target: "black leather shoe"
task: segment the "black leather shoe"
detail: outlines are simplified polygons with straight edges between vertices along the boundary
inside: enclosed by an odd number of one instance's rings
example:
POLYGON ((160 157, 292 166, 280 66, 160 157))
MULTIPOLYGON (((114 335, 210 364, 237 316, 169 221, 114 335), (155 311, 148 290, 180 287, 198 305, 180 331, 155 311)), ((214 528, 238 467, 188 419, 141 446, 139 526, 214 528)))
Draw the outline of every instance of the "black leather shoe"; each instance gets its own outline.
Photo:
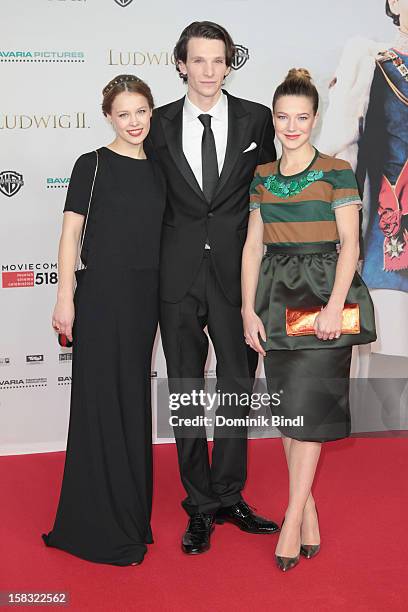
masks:
POLYGON ((201 513, 197 513, 191 516, 186 530, 182 539, 182 549, 184 553, 193 555, 206 552, 210 547, 210 538, 211 534, 214 529, 214 515, 201 513))
POLYGON ((231 506, 227 507, 222 507, 216 512, 216 524, 222 524, 225 522, 229 522, 234 524, 244 531, 249 533, 258 534, 271 534, 279 531, 279 526, 274 522, 254 514, 250 507, 242 500, 231 506))

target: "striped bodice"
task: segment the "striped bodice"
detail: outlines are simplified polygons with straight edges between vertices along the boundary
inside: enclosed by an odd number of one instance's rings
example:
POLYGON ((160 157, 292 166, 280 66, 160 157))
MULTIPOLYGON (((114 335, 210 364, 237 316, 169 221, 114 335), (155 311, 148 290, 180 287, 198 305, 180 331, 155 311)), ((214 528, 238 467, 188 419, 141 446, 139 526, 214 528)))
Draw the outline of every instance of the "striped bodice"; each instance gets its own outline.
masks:
POLYGON ((316 150, 314 158, 308 168, 296 175, 286 176, 280 174, 278 161, 257 166, 250 190, 250 210, 260 209, 264 227, 264 243, 286 245, 339 241, 335 215, 335 209, 347 205, 356 205, 361 209, 361 202, 354 174, 348 162, 322 154, 316 150))

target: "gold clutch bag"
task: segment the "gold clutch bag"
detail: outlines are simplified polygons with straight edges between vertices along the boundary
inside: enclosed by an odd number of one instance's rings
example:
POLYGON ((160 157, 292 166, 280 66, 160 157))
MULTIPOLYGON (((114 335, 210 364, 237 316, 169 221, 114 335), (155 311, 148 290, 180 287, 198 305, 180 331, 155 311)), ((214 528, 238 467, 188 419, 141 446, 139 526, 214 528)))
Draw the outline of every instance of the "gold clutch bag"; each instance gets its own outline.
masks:
MULTIPOLYGON (((288 336, 315 335, 314 324, 315 320, 323 307, 319 306, 311 309, 294 309, 286 308, 286 331, 288 336)), ((342 334, 360 334, 360 313, 358 304, 346 304, 343 309, 342 316, 342 334)))

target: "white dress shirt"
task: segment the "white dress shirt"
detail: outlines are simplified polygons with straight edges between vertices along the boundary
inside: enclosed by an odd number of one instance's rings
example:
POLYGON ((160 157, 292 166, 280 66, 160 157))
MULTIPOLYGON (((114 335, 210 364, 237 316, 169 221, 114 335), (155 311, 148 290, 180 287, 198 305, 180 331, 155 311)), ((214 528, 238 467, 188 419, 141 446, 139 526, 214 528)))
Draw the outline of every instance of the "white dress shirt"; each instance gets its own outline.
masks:
POLYGON ((224 162, 227 144, 228 130, 228 101, 227 96, 221 93, 218 101, 212 108, 205 112, 200 109, 191 102, 187 95, 184 102, 183 113, 182 145, 184 154, 202 190, 202 160, 201 149, 204 126, 198 118, 199 115, 204 114, 212 115, 211 126, 214 136, 216 148, 219 174, 220 175, 224 162))

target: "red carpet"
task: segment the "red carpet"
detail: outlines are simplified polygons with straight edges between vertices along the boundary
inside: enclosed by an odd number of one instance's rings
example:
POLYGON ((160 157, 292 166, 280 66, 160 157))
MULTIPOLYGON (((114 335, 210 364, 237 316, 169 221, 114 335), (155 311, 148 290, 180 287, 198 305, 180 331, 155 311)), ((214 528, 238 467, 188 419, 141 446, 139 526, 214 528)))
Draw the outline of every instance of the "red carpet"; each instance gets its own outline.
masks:
MULTIPOLYGON (((267 610, 372 611, 408 610, 407 512, 408 502, 407 439, 352 439, 325 445, 315 488, 321 523, 322 550, 316 559, 304 560, 291 572, 283 574, 275 567, 273 554, 277 536, 248 535, 229 525, 217 526, 212 538, 212 549, 199 557, 187 557, 181 552, 179 541, 186 522, 186 517, 179 503, 183 493, 178 476, 175 447, 171 445, 155 446, 155 493, 152 525, 155 539, 142 566, 122 568, 92 564, 55 549, 47 549, 41 539, 41 533, 50 529, 56 508, 65 454, 58 453, 0 458, 0 477, 2 500, 0 511, 1 546, 0 591, 70 592, 70 608, 75 611, 90 610, 117 612, 136 610, 186 611, 267 610)), ((245 491, 245 499, 263 514, 280 522, 286 503, 287 477, 280 440, 259 440, 250 443, 248 484, 245 491)))

